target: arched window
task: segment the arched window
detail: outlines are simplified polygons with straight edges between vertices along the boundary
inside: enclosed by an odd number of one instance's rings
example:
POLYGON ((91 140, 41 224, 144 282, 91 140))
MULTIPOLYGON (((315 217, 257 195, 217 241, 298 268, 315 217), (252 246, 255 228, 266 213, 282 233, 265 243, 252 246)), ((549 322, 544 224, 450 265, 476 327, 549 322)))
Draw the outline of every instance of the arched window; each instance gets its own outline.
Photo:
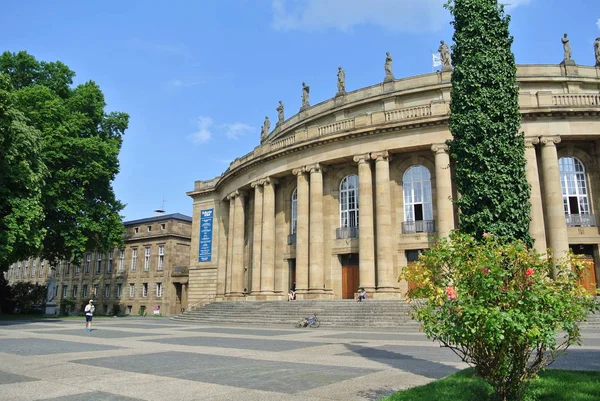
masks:
POLYGON ((291 201, 291 233, 292 235, 296 234, 297 224, 297 188, 294 190, 292 194, 291 201))
POLYGON ((596 225, 591 220, 587 185, 586 178, 585 168, 582 162, 578 159, 574 157, 563 157, 559 159, 559 167, 561 178, 561 183, 564 209, 568 225, 575 226, 585 226, 596 225))
POLYGON ((425 167, 421 165, 415 165, 407 169, 403 176, 404 205, 405 219, 403 226, 403 233, 420 232, 434 232, 432 205, 431 182, 431 176, 429 170, 425 167))
POLYGON ((340 186, 339 198, 340 208, 340 228, 338 229, 337 238, 352 238, 358 236, 358 226, 359 222, 358 209, 358 175, 348 175, 341 181, 340 186))

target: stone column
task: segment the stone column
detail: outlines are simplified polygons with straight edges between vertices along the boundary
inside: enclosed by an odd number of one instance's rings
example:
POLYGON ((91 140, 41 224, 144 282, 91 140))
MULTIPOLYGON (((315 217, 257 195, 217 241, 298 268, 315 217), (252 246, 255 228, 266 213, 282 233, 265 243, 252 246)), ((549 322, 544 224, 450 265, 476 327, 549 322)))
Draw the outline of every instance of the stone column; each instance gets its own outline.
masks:
POLYGON ((557 151, 555 146, 561 141, 560 137, 541 137, 542 149, 541 153, 542 159, 542 166, 544 182, 544 196, 546 212, 546 218, 549 246, 552 250, 555 259, 559 259, 566 256, 569 248, 568 240, 568 236, 563 202, 557 151))
POLYGON ((359 199, 359 277, 360 287, 364 288, 367 292, 373 292, 375 288, 374 244, 373 208, 372 189, 372 173, 369 154, 354 156, 354 161, 358 163, 359 199))
POLYGON ((539 138, 534 137, 532 138, 525 138, 526 178, 531 187, 531 194, 530 201, 531 205, 530 218, 531 218, 529 231, 531 235, 535 240, 534 247, 537 252, 544 254, 547 252, 544 218, 538 169, 535 145, 539 143, 539 138))
POLYGON ((312 292, 323 293, 324 287, 324 276, 323 269, 324 261, 323 246, 324 242, 323 231, 323 169, 318 163, 307 167, 310 172, 310 191, 309 244, 309 290, 312 292))
POLYGON ((261 290, 261 267, 262 233, 263 207, 263 186, 261 181, 257 181, 250 184, 254 190, 255 199, 254 204, 253 240, 252 256, 253 255, 251 276, 252 280, 250 292, 251 295, 257 295, 261 290))
POLYGON ((233 238, 232 267, 231 292, 230 295, 235 296, 243 296, 244 272, 244 237, 245 231, 244 227, 245 223, 245 212, 244 208, 245 200, 245 194, 241 191, 236 191, 236 195, 234 199, 235 206, 233 238))
POLYGON ((309 255, 309 185, 304 168, 293 169, 293 174, 297 175, 297 216, 296 239, 296 291, 299 295, 308 293, 308 281, 309 271, 308 267, 309 255))
POLYGON ((393 273, 393 264, 392 245, 393 241, 391 207, 389 166, 390 158, 387 151, 371 153, 371 158, 375 160, 376 202, 376 224, 377 264, 377 292, 384 292, 394 291, 397 287, 396 280, 393 273))
POLYGON ((237 197, 236 192, 234 192, 227 196, 230 204, 229 210, 228 233, 227 256, 226 278, 225 293, 227 295, 231 294, 232 282, 233 258, 233 243, 234 233, 235 211, 235 198, 237 197))
POLYGON ((452 196, 452 185, 450 169, 450 160, 448 152, 448 146, 445 144, 434 144, 431 148, 435 155, 436 186, 437 225, 436 230, 439 237, 447 237, 454 228, 454 218, 453 205, 451 200, 452 196))
POLYGON ((264 188, 262 226, 262 254, 261 287, 261 293, 274 294, 275 260, 275 186, 278 182, 272 178, 266 178, 264 181, 264 188))
MULTIPOLYGON (((224 213, 225 209, 225 202, 220 202, 219 205, 218 230, 219 230, 218 256, 217 279, 217 296, 219 297, 224 296, 225 292, 227 272, 228 244, 227 227, 225 223, 224 213)), ((169 299, 175 299, 174 297, 169 299)))

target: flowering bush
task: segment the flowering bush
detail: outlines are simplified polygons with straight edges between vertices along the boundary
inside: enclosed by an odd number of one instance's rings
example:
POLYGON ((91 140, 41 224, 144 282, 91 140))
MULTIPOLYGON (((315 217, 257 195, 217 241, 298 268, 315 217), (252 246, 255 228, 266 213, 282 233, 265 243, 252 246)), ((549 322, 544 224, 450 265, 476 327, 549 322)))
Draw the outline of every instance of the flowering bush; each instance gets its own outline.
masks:
POLYGON ((578 323, 586 319, 588 314, 598 309, 595 298, 577 283, 585 265, 573 255, 556 266, 548 259, 537 254, 522 242, 502 243, 492 235, 486 235, 479 241, 465 234, 453 233, 450 238, 442 240, 437 246, 421 255, 420 260, 403 271, 399 278, 412 282, 415 286, 406 294, 414 306, 413 317, 422 323, 422 328, 427 336, 450 348, 464 361, 474 367, 479 376, 492 385, 501 400, 521 400, 529 381, 572 344, 580 342, 581 337, 578 323), (561 340, 557 340, 558 331, 566 333, 561 340), (555 278, 549 278, 554 270, 555 278))

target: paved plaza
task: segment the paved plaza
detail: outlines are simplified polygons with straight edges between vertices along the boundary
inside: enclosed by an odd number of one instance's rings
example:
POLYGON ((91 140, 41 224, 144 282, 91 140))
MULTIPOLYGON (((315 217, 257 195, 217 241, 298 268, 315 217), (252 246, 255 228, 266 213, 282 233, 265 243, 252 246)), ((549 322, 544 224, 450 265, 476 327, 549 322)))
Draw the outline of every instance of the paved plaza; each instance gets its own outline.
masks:
MULTIPOLYGON (((410 330, 297 329, 289 327, 236 327, 210 326, 176 322, 163 318, 95 318, 95 330, 87 334, 83 319, 27 321, 0 321, 0 398, 5 401, 30 400, 211 400, 302 400, 375 400, 404 388, 427 383, 466 367, 453 353, 426 339, 423 334, 410 330)), ((552 366, 558 368, 600 370, 600 329, 584 329, 584 345, 572 349, 552 366)))

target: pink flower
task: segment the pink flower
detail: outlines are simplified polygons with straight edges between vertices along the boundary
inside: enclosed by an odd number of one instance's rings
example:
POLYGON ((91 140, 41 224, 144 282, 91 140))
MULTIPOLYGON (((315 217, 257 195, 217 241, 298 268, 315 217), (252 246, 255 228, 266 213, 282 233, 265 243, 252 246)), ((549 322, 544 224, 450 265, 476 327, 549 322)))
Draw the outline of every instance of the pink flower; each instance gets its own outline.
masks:
POLYGON ((455 291, 452 286, 450 286, 446 288, 446 293, 449 299, 452 300, 456 299, 457 297, 457 295, 455 291))
POLYGON ((482 236, 485 238, 489 237, 493 234, 487 233, 489 232, 484 232, 482 236))
POLYGON ((525 274, 528 276, 530 276, 534 274, 534 270, 531 268, 529 268, 527 269, 525 274))
POLYGON ((489 267, 485 267, 481 269, 481 270, 484 275, 488 275, 490 273, 490 269, 489 267))

